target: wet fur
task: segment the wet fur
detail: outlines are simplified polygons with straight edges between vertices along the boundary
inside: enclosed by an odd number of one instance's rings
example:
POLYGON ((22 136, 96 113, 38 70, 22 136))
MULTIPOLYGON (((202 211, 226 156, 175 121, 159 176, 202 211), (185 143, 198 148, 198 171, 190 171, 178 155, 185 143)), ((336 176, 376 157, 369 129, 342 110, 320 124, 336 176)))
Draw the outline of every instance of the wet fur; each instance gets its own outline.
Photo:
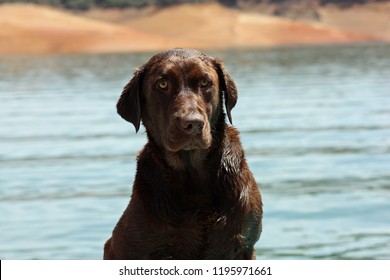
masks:
POLYGON ((259 238, 262 228, 262 203, 260 193, 252 174, 247 165, 237 129, 225 123, 224 104, 231 123, 231 111, 237 100, 237 90, 234 82, 224 68, 220 60, 215 59, 193 50, 175 49, 154 56, 136 71, 133 78, 125 88, 117 104, 118 113, 126 120, 132 123, 138 132, 141 120, 145 127, 148 137, 148 142, 137 157, 137 167, 132 196, 129 204, 113 231, 112 237, 106 241, 104 252, 104 259, 255 259, 254 245, 259 238), (187 131, 180 125, 183 118, 191 118, 194 114, 205 123, 200 133, 188 135, 187 131), (172 74, 168 77, 171 92, 165 91, 160 96, 154 85, 160 72, 165 70, 172 74), (198 85, 198 76, 211 78, 209 88, 203 88, 198 85))

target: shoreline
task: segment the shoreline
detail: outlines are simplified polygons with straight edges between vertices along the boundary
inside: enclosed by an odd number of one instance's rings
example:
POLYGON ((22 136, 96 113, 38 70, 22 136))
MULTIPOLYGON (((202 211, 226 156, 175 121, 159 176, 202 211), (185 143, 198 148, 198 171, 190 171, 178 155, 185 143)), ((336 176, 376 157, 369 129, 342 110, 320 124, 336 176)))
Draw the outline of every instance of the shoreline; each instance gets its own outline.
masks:
POLYGON ((35 57, 37 58, 41 57, 70 56, 83 56, 88 55, 92 56, 107 55, 116 55, 139 54, 150 54, 151 56, 157 53, 174 48, 185 48, 194 49, 205 53, 209 53, 230 52, 230 53, 246 51, 257 51, 299 49, 324 48, 356 46, 377 46, 386 45, 390 46, 390 42, 384 41, 360 41, 362 42, 324 43, 288 44, 278 45, 256 46, 244 46, 220 48, 198 48, 179 46, 181 45, 158 49, 144 49, 130 50, 110 51, 88 52, 32 52, 10 53, 4 53, 0 52, 0 58, 24 58, 22 57, 31 58, 35 57))
POLYGON ((235 9, 227 8, 217 4, 183 4, 155 11, 151 13, 145 13, 135 17, 126 15, 126 10, 120 11, 116 10, 114 16, 110 10, 100 10, 97 14, 92 11, 75 13, 47 6, 28 4, 0 4, 0 56, 9 55, 101 53, 154 52, 175 47, 195 48, 205 50, 249 49, 275 47, 292 47, 310 45, 322 45, 372 43, 390 43, 390 36, 379 36, 380 32, 373 34, 366 33, 362 34, 330 26, 326 22, 312 23, 297 21, 255 13, 251 13, 235 9), (110 21, 106 18, 111 15, 110 21))

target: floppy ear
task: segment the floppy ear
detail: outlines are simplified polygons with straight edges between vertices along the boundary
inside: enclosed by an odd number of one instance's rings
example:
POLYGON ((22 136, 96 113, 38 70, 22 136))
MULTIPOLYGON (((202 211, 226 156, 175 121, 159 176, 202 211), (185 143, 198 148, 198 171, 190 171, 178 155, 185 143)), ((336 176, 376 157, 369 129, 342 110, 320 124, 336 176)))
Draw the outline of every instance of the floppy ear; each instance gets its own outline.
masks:
POLYGON ((141 93, 143 76, 143 68, 141 68, 136 70, 133 77, 129 83, 125 86, 117 104, 117 111, 120 116, 127 121, 132 123, 134 126, 137 133, 140 126, 141 116, 140 93, 141 93))
POLYGON ((237 101, 238 96, 237 89, 235 83, 231 77, 227 72, 224 67, 221 60, 219 59, 215 59, 214 61, 214 65, 215 69, 217 72, 219 80, 219 86, 221 91, 222 91, 225 101, 226 112, 230 123, 232 124, 231 110, 235 105, 237 101))

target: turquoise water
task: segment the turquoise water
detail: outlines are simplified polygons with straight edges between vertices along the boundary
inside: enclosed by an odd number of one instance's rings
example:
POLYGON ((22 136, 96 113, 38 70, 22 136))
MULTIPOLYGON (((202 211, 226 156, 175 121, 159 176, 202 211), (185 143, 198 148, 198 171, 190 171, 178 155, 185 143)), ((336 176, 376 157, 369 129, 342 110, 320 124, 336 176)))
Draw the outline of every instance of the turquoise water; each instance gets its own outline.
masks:
MULTIPOLYGON (((390 45, 346 45, 336 46, 209 52, 224 59, 227 68, 236 81, 239 89, 239 100, 232 112, 234 124, 241 132, 241 138, 249 164, 262 190, 264 203, 264 229, 260 241, 256 244, 258 259, 390 259, 390 45)), ((101 259, 104 243, 128 203, 135 170, 135 156, 147 140, 142 130, 136 135, 133 128, 116 114, 115 105, 122 88, 131 77, 133 70, 149 58, 151 54, 114 54, 110 55, 72 55, 29 57, 0 57, 0 259, 101 259)))

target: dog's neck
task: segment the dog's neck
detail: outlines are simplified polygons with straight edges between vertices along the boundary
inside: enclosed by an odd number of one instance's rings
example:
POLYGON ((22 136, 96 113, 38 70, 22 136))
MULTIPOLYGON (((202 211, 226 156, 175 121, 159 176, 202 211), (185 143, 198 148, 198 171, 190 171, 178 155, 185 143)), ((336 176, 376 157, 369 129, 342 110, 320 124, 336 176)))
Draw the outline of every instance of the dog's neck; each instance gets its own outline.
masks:
POLYGON ((184 151, 186 150, 174 152, 169 151, 165 151, 164 158, 167 164, 173 169, 177 171, 192 170, 197 170, 202 171, 205 167, 205 162, 209 153, 209 150, 197 149, 198 150, 184 151))

